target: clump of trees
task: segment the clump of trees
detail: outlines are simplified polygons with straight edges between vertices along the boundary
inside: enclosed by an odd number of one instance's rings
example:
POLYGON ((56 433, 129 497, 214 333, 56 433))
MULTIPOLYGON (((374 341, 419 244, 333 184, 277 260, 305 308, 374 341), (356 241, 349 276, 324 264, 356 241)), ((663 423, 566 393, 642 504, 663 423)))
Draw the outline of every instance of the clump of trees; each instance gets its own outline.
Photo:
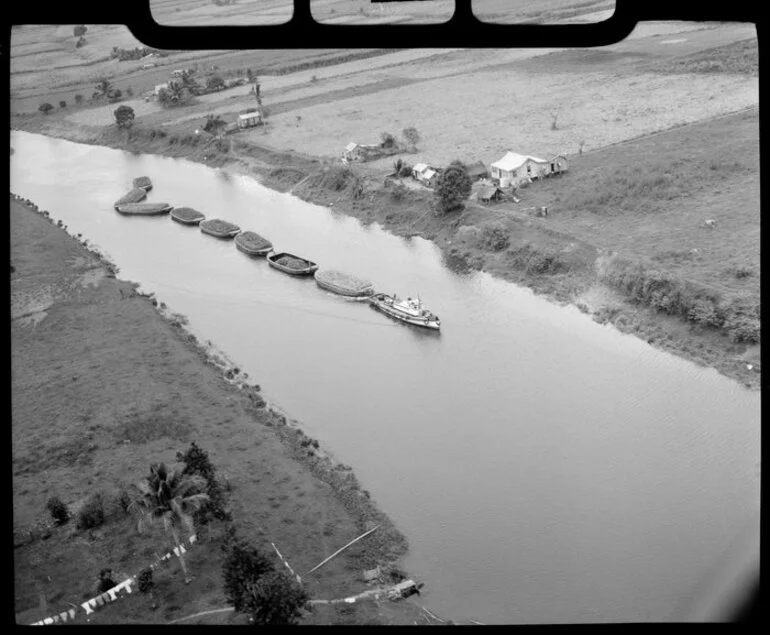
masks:
POLYGON ((302 609, 311 597, 297 581, 287 576, 282 570, 277 570, 272 560, 252 545, 236 536, 234 528, 230 527, 223 548, 224 553, 223 572, 225 595, 229 603, 239 612, 248 615, 255 625, 292 625, 297 623, 302 614, 302 609))
POLYGON ((438 205, 439 211, 444 214, 463 209, 464 203, 468 198, 471 192, 472 186, 472 182, 467 173, 466 167, 461 161, 453 161, 438 177, 435 189, 435 195, 438 205))
POLYGON ((139 60, 151 54, 154 54, 160 56, 164 56, 160 50, 147 47, 138 47, 131 49, 125 49, 115 46, 113 46, 110 56, 111 59, 118 59, 118 61, 122 61, 139 60))
POLYGON ((400 158, 394 162, 393 167, 394 171, 394 175, 401 178, 410 176, 412 173, 412 166, 405 162, 400 158))
POLYGON ((380 147, 388 149, 393 148, 397 146, 397 142, 395 136, 388 132, 381 132, 381 142, 380 147))
POLYGON ((132 127, 135 116, 134 110, 125 104, 118 107, 114 112, 115 121, 118 127, 124 129, 128 129, 132 127))
POLYGON ((47 102, 46 102, 39 104, 38 110, 44 114, 48 114, 54 109, 53 105, 47 102))
POLYGON ((105 77, 100 79, 95 86, 96 90, 92 95, 92 99, 96 101, 107 98, 106 99, 111 102, 115 102, 120 100, 122 96, 122 91, 114 87, 108 78, 105 77))
POLYGON ((219 75, 214 75, 207 78, 206 83, 206 89, 213 91, 220 90, 225 88, 225 82, 223 78, 219 75))
POLYGON ((73 28, 73 33, 74 37, 78 38, 84 36, 88 30, 86 26, 84 25, 78 25, 73 28))

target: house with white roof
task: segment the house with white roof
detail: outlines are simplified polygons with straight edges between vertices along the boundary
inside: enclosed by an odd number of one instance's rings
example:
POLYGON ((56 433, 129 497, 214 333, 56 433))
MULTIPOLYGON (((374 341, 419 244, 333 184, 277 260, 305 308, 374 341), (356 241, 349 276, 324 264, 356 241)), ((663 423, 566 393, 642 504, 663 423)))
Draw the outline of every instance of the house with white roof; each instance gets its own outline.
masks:
POLYGON ((501 186, 506 187, 511 185, 515 186, 524 181, 528 181, 568 171, 567 159, 562 155, 557 155, 550 159, 543 159, 529 155, 523 155, 508 151, 500 160, 490 165, 490 173, 493 178, 499 180, 501 186))
POLYGON ((423 184, 429 186, 433 186, 438 176, 438 171, 434 168, 424 163, 418 163, 412 167, 412 174, 414 178, 423 184))

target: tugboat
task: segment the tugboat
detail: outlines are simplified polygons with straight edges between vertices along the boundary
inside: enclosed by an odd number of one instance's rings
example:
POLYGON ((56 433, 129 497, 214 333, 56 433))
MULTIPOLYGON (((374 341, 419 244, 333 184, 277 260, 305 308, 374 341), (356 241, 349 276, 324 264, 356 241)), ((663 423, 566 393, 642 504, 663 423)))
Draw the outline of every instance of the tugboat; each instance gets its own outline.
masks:
POLYGON ((440 322, 439 318, 428 310, 424 309, 419 298, 416 299, 408 298, 404 300, 399 299, 395 294, 391 296, 385 294, 379 293, 372 296, 369 302, 372 307, 394 318, 407 323, 436 330, 440 330, 440 322))

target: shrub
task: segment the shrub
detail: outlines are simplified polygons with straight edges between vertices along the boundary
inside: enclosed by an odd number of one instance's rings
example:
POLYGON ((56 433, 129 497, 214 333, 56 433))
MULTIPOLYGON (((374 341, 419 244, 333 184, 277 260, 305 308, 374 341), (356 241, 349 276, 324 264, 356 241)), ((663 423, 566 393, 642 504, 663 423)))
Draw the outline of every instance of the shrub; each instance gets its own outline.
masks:
POLYGON ((70 514, 66 505, 57 497, 53 496, 47 501, 47 507, 56 525, 63 525, 69 520, 70 514))
POLYGON ((119 509, 123 511, 123 513, 128 514, 130 510, 132 503, 132 499, 127 489, 121 488, 116 497, 116 501, 119 509))
POLYGON ((59 107, 62 108, 66 108, 67 104, 66 105, 66 101, 62 100, 59 103, 59 107))
POLYGON ((395 201, 400 201, 404 199, 407 193, 407 187, 402 183, 397 183, 391 190, 391 198, 395 201))
POLYGON ((387 132, 381 132, 381 147, 386 148, 391 148, 396 146, 396 138, 391 134, 387 132))
POLYGON ((88 29, 85 25, 78 25, 73 28, 73 33, 74 37, 82 37, 86 33, 88 29))
POLYGON ((307 603, 310 598, 306 590, 294 580, 281 571, 273 571, 266 574, 259 583, 254 585, 249 596, 246 611, 251 617, 255 625, 292 625, 297 623, 301 615, 301 610, 307 603))
POLYGON ((751 344, 760 342, 761 330, 761 323, 757 318, 746 315, 736 315, 725 321, 725 326, 730 338, 734 342, 741 342, 751 344))
POLYGON ((501 227, 486 227, 483 231, 482 236, 482 240, 485 248, 494 251, 500 251, 506 249, 510 243, 510 238, 507 231, 501 227))
POLYGON ((39 111, 46 115, 50 113, 50 111, 54 109, 53 105, 47 102, 43 102, 45 103, 40 104, 38 108, 39 111))
POLYGON ((137 577, 137 580, 139 591, 144 594, 149 593, 152 591, 155 585, 153 578, 153 571, 149 566, 140 572, 137 577))
POLYGON ((82 103, 84 98, 82 94, 76 94, 74 98, 77 105, 83 104, 82 103))
POLYGON ((105 519, 103 500, 101 493, 97 492, 89 498, 89 499, 80 511, 78 517, 77 529, 90 529, 98 527, 104 523, 105 519))
POLYGON ((110 568, 105 568, 100 571, 99 576, 99 581, 97 587, 99 593, 103 593, 117 585, 112 578, 112 572, 110 568))

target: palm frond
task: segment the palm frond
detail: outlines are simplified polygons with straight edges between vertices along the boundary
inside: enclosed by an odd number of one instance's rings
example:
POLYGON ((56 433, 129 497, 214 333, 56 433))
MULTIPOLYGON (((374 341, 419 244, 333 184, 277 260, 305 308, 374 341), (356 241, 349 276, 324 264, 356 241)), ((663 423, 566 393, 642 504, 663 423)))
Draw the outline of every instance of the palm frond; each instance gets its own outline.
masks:
POLYGON ((189 496, 180 501, 181 510, 185 513, 197 511, 202 507, 204 503, 208 502, 210 498, 208 494, 202 493, 189 496))
POLYGON ((184 498, 191 492, 199 492, 206 489, 208 482, 204 477, 197 475, 192 475, 190 476, 186 476, 178 485, 174 491, 174 498, 184 498))

